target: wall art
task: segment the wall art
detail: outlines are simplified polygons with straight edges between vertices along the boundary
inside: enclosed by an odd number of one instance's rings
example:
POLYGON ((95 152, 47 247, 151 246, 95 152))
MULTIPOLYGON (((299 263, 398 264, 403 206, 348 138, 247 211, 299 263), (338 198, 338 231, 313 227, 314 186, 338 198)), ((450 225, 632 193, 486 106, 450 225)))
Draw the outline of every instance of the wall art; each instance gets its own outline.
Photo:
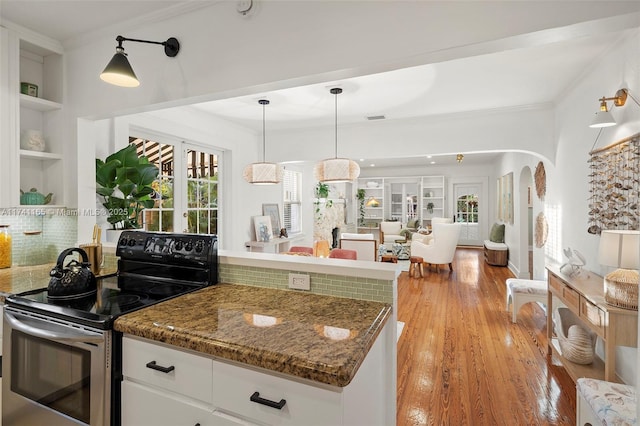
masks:
POLYGON ((615 229, 621 229, 638 230, 640 225, 638 215, 639 211, 640 175, 640 132, 602 148, 591 151, 589 161, 589 182, 590 190, 588 218, 588 232, 592 234, 600 234, 602 230, 615 229))

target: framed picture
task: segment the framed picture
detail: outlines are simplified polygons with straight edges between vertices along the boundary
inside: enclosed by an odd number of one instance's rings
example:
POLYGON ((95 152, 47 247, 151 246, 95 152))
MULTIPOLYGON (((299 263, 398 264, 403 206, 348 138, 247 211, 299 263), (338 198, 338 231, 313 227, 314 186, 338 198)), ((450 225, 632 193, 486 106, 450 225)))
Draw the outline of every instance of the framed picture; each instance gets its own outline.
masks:
POLYGON ((262 215, 271 217, 271 223, 272 235, 275 237, 279 236, 281 227, 280 223, 279 206, 278 204, 262 204, 262 215))
POLYGON ((256 237, 256 241, 261 242, 267 242, 271 240, 273 233, 271 223, 271 218, 268 216, 253 216, 253 219, 256 237))

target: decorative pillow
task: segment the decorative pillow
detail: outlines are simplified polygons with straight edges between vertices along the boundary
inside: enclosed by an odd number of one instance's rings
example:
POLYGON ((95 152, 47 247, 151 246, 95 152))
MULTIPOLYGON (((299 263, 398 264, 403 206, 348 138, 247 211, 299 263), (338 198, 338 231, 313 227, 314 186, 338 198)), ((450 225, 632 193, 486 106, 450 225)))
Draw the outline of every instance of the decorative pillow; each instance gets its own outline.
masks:
POLYGON ((500 224, 494 223, 491 229, 489 238, 491 242, 500 243, 504 243, 505 224, 500 224))
POLYGON ((407 223, 407 228, 413 229, 417 229, 419 224, 419 219, 409 219, 407 223))

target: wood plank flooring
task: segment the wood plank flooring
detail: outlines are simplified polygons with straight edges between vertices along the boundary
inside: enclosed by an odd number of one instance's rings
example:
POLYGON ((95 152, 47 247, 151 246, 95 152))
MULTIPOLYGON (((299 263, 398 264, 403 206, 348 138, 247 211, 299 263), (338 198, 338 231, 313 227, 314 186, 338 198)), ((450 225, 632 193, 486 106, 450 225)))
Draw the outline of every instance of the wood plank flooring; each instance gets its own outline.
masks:
POLYGON ((516 325, 511 322, 511 314, 505 311, 505 280, 513 276, 507 267, 492 267, 484 262, 482 250, 473 248, 459 248, 456 253, 453 273, 440 266, 440 272, 425 267, 425 278, 410 278, 406 272, 401 273, 398 282, 398 320, 406 323, 398 344, 397 425, 575 425, 575 385, 560 363, 547 357, 546 317, 543 309, 537 304, 527 304, 520 311, 516 325))

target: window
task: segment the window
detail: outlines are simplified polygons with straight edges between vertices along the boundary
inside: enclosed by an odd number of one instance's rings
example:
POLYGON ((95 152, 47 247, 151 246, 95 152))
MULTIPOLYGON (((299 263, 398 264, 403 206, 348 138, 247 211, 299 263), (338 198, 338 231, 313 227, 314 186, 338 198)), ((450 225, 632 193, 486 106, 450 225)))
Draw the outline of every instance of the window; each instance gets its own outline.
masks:
POLYGON ((159 141, 130 136, 130 143, 135 144, 139 155, 146 155, 151 163, 159 169, 158 179, 152 184, 155 192, 151 195, 155 202, 154 207, 143 210, 144 230, 153 231, 218 234, 219 168, 220 153, 206 152, 203 148, 179 141, 159 141))
POLYGON ((299 172, 285 169, 283 175, 283 189, 284 221, 284 225, 289 235, 300 233, 302 228, 301 219, 301 178, 302 174, 299 172))

